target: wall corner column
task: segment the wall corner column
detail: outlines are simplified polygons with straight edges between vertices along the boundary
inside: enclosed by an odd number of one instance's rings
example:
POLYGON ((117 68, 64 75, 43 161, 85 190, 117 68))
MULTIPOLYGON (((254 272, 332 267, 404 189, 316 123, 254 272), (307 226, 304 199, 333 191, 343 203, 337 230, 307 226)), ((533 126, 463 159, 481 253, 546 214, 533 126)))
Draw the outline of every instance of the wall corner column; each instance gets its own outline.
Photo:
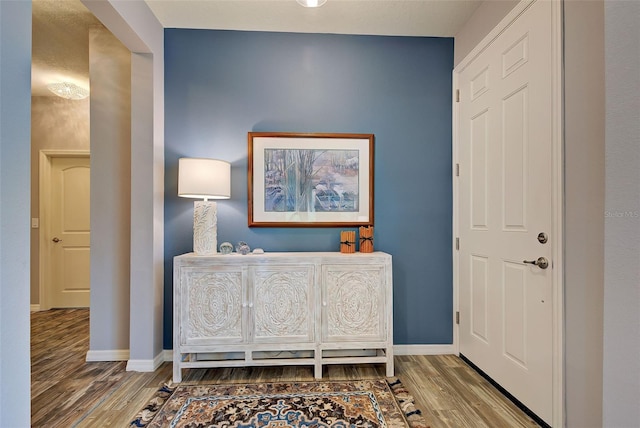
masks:
POLYGON ((30 426, 30 315, 29 311, 30 293, 30 230, 29 226, 30 208, 30 121, 31 87, 30 76, 31 54, 31 1, 0 1, 0 427, 30 426))

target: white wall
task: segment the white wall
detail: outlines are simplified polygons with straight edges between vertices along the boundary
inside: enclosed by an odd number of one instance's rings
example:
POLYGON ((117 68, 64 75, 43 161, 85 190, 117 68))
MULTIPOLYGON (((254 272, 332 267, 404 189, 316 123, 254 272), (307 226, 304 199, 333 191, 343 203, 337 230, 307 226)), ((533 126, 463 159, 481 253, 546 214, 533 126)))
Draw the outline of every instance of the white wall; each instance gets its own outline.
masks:
MULTIPOLYGON (((30 414, 29 315, 29 191, 31 30, 31 1, 0 1, 0 427, 8 428, 29 426, 30 414)), ((154 231, 154 242, 142 242, 138 245, 153 255, 147 268, 154 280, 143 285, 152 291, 152 304, 148 304, 143 312, 155 317, 150 331, 138 331, 137 336, 152 336, 161 350, 162 321, 161 310, 156 302, 162 297, 162 240, 164 95, 163 30, 144 2, 119 2, 119 7, 129 10, 131 20, 143 26, 143 33, 153 40, 153 123, 147 123, 153 134, 153 159, 147 159, 153 166, 153 181, 144 185, 140 191, 150 191, 154 196, 153 215, 140 214, 154 231)), ((133 40, 138 36, 125 21, 121 20, 117 33, 121 39, 133 40)), ((108 314, 104 320, 107 329, 123 318, 122 314, 108 314)), ((93 8, 112 8, 108 0, 86 2, 93 8)))
MULTIPOLYGON (((159 277, 155 278, 153 246, 147 244, 155 241, 155 229, 150 221, 153 217, 155 196, 153 191, 132 192, 131 207, 133 213, 145 213, 145 216, 132 216, 131 234, 132 242, 145 243, 144 251, 131 252, 131 282, 141 285, 131 288, 131 318, 135 323, 136 330, 130 331, 133 338, 137 331, 154 332, 137 338, 131 345, 131 354, 127 370, 153 371, 159 362, 157 357, 162 350, 162 328, 154 328, 154 324, 163 325, 162 312, 163 297, 162 286, 156 292, 155 281, 162 282, 162 265, 160 265, 159 277), (149 365, 149 359, 157 361, 149 365), (145 311, 139 311, 142 306, 145 311)), ((154 184, 154 156, 153 129, 147 125, 153 122, 153 55, 136 53, 132 57, 132 68, 133 110, 137 116, 132 131, 135 143, 132 147, 132 164, 137 166, 132 173, 132 188, 146 188, 154 184)))
POLYGON ((91 288, 90 347, 88 359, 95 360, 98 352, 119 352, 123 354, 129 349, 130 245, 131 145, 131 56, 129 50, 106 29, 99 27, 89 30, 89 66, 91 89, 90 106, 91 134, 91 288))
POLYGON ((29 209, 30 103, 31 33, 31 2, 0 1, 0 426, 4 428, 23 427, 29 426, 30 420, 29 283, 29 209))
MULTIPOLYGON (((90 146, 89 123, 89 99, 79 100, 68 100, 55 96, 37 96, 31 98, 31 218, 39 218, 39 151, 47 149, 82 150, 89 151, 90 146)), ((39 304, 39 229, 31 229, 31 304, 39 304)))
POLYGON ((640 1, 609 1, 605 4, 606 94, 606 175, 605 228, 604 356, 603 386, 604 390, 603 409, 603 427, 640 427, 640 25, 640 1))
MULTIPOLYGON (((130 358, 127 370, 151 370, 161 362, 163 321, 164 207, 164 29, 144 2, 114 1, 95 1, 83 0, 84 5, 132 52, 132 136, 131 159, 134 166, 131 171, 131 217, 130 233, 131 237, 130 280, 130 358)), ((108 318, 102 321, 112 324, 116 320, 108 318)))
POLYGON ((571 1, 564 2, 565 81, 564 85, 565 99, 565 348, 566 420, 569 427, 602 427, 602 392, 604 257, 604 117, 605 113, 604 60, 604 8, 602 0, 584 1, 571 1))
POLYGON ((464 58, 519 2, 518 0, 501 0, 499 1, 484 1, 455 36, 454 43, 454 65, 458 65, 464 58))

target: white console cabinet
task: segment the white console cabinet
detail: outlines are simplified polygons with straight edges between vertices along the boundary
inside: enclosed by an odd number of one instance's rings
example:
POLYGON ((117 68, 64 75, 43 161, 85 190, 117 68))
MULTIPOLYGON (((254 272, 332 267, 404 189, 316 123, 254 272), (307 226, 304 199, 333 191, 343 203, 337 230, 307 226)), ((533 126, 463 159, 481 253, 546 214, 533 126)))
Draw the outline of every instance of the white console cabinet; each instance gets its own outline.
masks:
POLYGON ((265 254, 197 256, 188 253, 174 258, 174 325, 173 380, 181 383, 183 368, 283 365, 313 365, 316 378, 322 378, 322 365, 330 364, 385 363, 387 376, 393 376, 392 256, 381 252, 347 254, 310 252, 306 253, 269 253, 265 254))

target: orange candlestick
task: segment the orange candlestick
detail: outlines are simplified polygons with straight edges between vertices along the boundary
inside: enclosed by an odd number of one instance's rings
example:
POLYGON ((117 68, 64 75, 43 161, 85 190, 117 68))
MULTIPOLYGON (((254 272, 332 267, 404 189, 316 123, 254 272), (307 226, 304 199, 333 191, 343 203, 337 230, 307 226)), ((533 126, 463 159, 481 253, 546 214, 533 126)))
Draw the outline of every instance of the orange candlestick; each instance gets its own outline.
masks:
POLYGON ((360 237, 360 252, 365 253, 370 253, 374 251, 373 240, 373 227, 359 227, 360 237))
POLYGON ((356 245, 355 236, 355 231, 341 231, 340 236, 340 253, 354 253, 356 245))

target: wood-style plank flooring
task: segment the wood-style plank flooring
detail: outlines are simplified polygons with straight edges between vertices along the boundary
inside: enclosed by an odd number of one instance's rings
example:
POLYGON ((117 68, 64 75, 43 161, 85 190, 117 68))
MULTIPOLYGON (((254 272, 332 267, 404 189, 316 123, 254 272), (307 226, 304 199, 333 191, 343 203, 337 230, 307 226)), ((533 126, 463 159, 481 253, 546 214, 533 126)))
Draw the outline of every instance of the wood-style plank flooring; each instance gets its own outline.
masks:
MULTIPOLYGON (((89 347, 89 311, 85 309, 61 309, 31 313, 32 427, 126 427, 131 419, 161 385, 171 379, 171 363, 165 363, 154 373, 125 372, 126 362, 85 363, 84 359, 89 347)), ((538 427, 532 420, 456 356, 395 356, 396 374, 415 398, 417 408, 421 410, 431 428, 460 427, 488 427, 493 428, 538 427)), ((247 383, 314 379, 312 367, 261 367, 257 368, 193 369, 184 371, 184 383, 247 383)), ((324 379, 331 380, 385 377, 384 365, 336 365, 324 367, 324 379)))

